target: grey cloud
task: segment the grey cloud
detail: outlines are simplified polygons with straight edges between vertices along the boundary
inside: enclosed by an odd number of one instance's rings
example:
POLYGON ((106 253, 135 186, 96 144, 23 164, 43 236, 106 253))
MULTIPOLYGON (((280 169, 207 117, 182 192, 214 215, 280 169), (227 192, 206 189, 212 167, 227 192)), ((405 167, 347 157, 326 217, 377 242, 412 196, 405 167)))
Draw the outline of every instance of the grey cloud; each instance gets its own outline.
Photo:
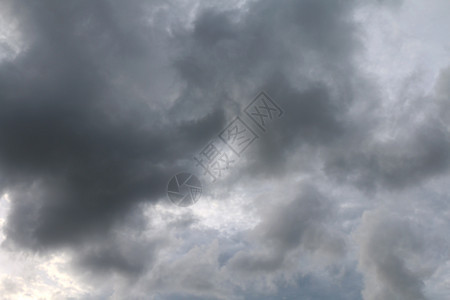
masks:
POLYGON ((336 258, 344 256, 346 245, 341 233, 331 227, 330 223, 334 213, 332 202, 311 186, 302 186, 297 198, 284 205, 274 208, 268 208, 267 213, 263 217, 263 221, 253 230, 249 233, 251 242, 255 245, 256 249, 251 251, 243 250, 237 253, 229 262, 229 267, 233 270, 248 273, 270 274, 284 267, 286 263, 291 263, 292 253, 301 249, 307 253, 321 252, 330 254, 336 258))
POLYGON ((109 276, 112 274, 119 274, 131 280, 138 278, 142 274, 150 269, 154 263, 159 253, 169 242, 169 236, 157 236, 149 238, 143 235, 136 235, 128 232, 125 236, 115 235, 107 239, 101 239, 77 250, 77 254, 78 258, 74 262, 79 269, 84 270, 92 270, 94 276, 109 276))
MULTIPOLYGON (((201 11, 192 31, 179 32, 180 40, 176 44, 180 49, 179 59, 175 65, 179 71, 182 78, 187 84, 185 94, 195 93, 199 89, 203 90, 197 96, 207 98, 203 101, 216 102, 218 96, 208 99, 212 95, 228 94, 230 98, 244 106, 255 92, 254 88, 260 88, 269 80, 275 77, 292 75, 292 79, 299 88, 306 86, 298 79, 298 74, 304 74, 312 68, 324 71, 325 67, 331 73, 351 70, 351 54, 357 46, 356 27, 346 20, 351 13, 353 7, 349 2, 329 3, 318 1, 287 1, 280 5, 271 1, 260 1, 249 4, 247 15, 237 11, 201 11), (292 61, 298 62, 298 69, 292 69, 292 61)), ((307 75, 299 79, 308 79, 307 75)))
MULTIPOLYGON (((319 1, 285 1, 283 5, 269 1, 260 1, 248 4, 248 14, 231 10, 213 11, 209 9, 200 12, 193 29, 179 32, 180 40, 177 44, 180 53, 175 65, 186 85, 180 109, 191 111, 190 103, 194 98, 203 105, 199 108, 222 105, 228 108, 228 119, 240 112, 254 97, 255 88, 266 90, 280 105, 286 112, 281 120, 255 144, 250 163, 246 168, 252 176, 270 176, 283 172, 293 153, 299 152, 302 145, 328 146, 343 136, 351 134, 353 124, 346 121, 346 113, 354 98, 352 94, 352 83, 357 77, 352 56, 359 48, 360 44, 357 37, 358 29, 349 19, 354 7, 351 2, 328 3, 319 1)), ((238 178, 243 178, 248 172, 241 169, 238 178)))
POLYGON ((426 241, 425 237, 419 232, 415 230, 412 223, 392 216, 389 212, 381 210, 375 212, 365 213, 363 217, 363 223, 360 229, 360 268, 365 276, 365 288, 363 292, 364 299, 368 300, 385 299, 426 299, 424 293, 424 280, 426 277, 418 270, 413 267, 419 264, 418 261, 423 254, 426 241))
POLYGON ((428 180, 448 173, 450 158, 450 140, 448 134, 448 127, 446 123, 446 101, 442 100, 448 98, 448 94, 444 87, 449 78, 444 71, 440 77, 435 94, 426 96, 427 104, 421 104, 424 98, 416 99, 419 107, 413 106, 401 113, 396 130, 396 135, 394 139, 389 139, 385 141, 375 140, 373 134, 379 124, 386 121, 382 119, 377 120, 370 126, 365 128, 365 136, 361 136, 357 139, 347 139, 350 150, 344 151, 338 147, 331 149, 328 154, 324 156, 326 173, 340 182, 352 183, 363 190, 372 191, 388 189, 393 190, 404 189, 413 185, 423 183, 428 180), (424 121, 419 122, 414 120, 421 114, 424 121))
POLYGON ((169 262, 163 263, 156 265, 146 279, 146 285, 145 290, 156 290, 169 296, 173 293, 178 297, 217 299, 226 299, 230 297, 232 291, 227 288, 226 277, 221 274, 219 263, 219 243, 215 239, 211 244, 193 247, 181 257, 175 259, 169 262))

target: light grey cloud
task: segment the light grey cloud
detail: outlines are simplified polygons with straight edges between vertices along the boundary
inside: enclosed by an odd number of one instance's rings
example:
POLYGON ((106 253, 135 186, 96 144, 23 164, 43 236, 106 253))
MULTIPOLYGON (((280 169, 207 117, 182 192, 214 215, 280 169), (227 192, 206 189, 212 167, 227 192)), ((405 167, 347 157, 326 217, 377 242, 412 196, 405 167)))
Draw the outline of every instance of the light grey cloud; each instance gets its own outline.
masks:
POLYGON ((426 238, 416 231, 411 223, 406 220, 394 217, 387 211, 378 211, 364 214, 360 231, 361 246, 360 259, 360 267, 365 276, 365 288, 363 292, 364 298, 369 300, 376 299, 426 299, 423 291, 424 285, 425 274, 421 274, 420 270, 415 269, 420 262, 421 257, 426 246, 426 238))
MULTIPOLYGON (((449 164, 449 150, 450 142, 445 117, 445 102, 441 100, 447 98, 443 82, 448 82, 445 71, 441 76, 435 93, 422 97, 414 99, 413 105, 401 111, 395 130, 395 137, 382 141, 374 138, 373 132, 379 125, 368 128, 372 133, 366 131, 365 137, 358 140, 351 140, 352 144, 351 150, 345 151, 332 149, 331 154, 325 158, 325 166, 327 173, 341 181, 351 182, 363 190, 386 189, 403 189, 430 179, 444 175, 448 172, 449 164)), ((382 118, 375 123, 381 124, 382 118)))
POLYGON ((298 256, 297 250, 301 249, 307 252, 321 252, 329 254, 337 259, 345 255, 345 241, 338 231, 333 230, 328 222, 332 221, 334 212, 332 203, 313 187, 303 186, 297 198, 284 205, 275 208, 269 207, 260 224, 250 232, 250 238, 256 250, 238 252, 229 262, 229 268, 245 273, 252 273, 269 274, 283 268, 295 261, 291 254, 295 253, 294 257, 298 256))

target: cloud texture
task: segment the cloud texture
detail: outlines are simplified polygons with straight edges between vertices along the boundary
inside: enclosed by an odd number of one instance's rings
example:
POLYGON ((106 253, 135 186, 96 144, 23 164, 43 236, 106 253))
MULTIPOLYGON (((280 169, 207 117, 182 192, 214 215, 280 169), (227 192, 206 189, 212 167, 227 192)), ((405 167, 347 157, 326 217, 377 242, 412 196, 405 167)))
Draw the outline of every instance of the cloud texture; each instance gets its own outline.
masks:
MULTIPOLYGON (((447 180, 450 166, 449 61, 446 57, 444 36, 435 28, 417 30, 410 17, 422 7, 418 1, 378 1, 375 5, 359 1, 184 1, 57 1, 21 2, 5 0, 0 3, 0 24, 13 24, 0 32, 0 178, 2 245, 0 260, 7 262, 1 276, 0 290, 9 300, 27 296, 52 299, 444 299, 449 292, 449 213, 447 180), (166 197, 167 181, 179 171, 200 172, 191 159, 239 114, 258 134, 258 138, 222 179, 212 184, 205 184, 201 201, 188 209, 171 206, 166 197), (283 116, 269 124, 265 133, 241 113, 261 89, 267 92, 284 111, 283 116), (17 264, 29 264, 32 275, 15 271, 17 264), (16 255, 31 257, 22 263, 16 255), (51 283, 40 284, 47 275, 51 283), (425 65, 418 57, 430 58, 425 65)), ((434 17, 448 25, 438 12, 450 10, 449 4, 436 0, 420 17, 434 17)))

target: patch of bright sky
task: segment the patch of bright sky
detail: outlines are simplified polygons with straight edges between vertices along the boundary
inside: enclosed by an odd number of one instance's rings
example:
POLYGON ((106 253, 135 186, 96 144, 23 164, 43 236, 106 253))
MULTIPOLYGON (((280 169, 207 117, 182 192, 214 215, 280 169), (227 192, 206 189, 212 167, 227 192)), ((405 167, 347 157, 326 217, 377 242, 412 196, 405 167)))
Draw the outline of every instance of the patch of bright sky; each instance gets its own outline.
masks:
POLYGON ((18 22, 12 16, 8 14, 8 10, 5 4, 0 4, 0 63, 5 60, 12 60, 20 53, 24 46, 24 43, 21 36, 18 26, 18 22))
MULTIPOLYGON (((245 198, 237 192, 224 199, 217 199, 210 195, 202 195, 198 202, 194 205, 185 208, 176 206, 170 203, 159 204, 150 208, 149 217, 155 227, 160 227, 168 221, 173 220, 186 214, 191 215, 196 221, 193 227, 199 229, 208 229, 215 230, 226 236, 249 229, 253 228, 259 221, 255 213, 248 209, 250 203, 246 203, 245 198)), ((167 203, 170 200, 166 199, 167 203)))
MULTIPOLYGON (((378 5, 364 5, 355 13, 355 20, 360 24, 361 36, 364 48, 363 55, 359 57, 358 62, 361 69, 376 82, 381 93, 382 109, 381 115, 385 120, 386 128, 381 128, 378 138, 382 140, 390 140, 395 139, 398 133, 397 129, 400 125, 404 125, 404 116, 413 107, 422 107, 426 106, 427 97, 433 94, 436 80, 442 69, 450 65, 450 35, 446 32, 449 25, 450 2, 443 0, 434 1, 404 0, 401 5, 382 7, 378 5)), ((420 113, 415 113, 413 122, 419 122, 423 119, 420 113)))
POLYGON ((431 91, 440 70, 450 64, 450 37, 446 29, 449 25, 450 3, 442 0, 426 2, 415 0, 404 1, 402 6, 395 8, 381 8, 377 6, 364 6, 356 12, 355 18, 362 25, 365 53, 360 62, 364 70, 376 76, 382 86, 387 88, 390 97, 395 97, 402 85, 402 81, 415 71, 422 71, 424 77, 423 86, 426 90, 431 91))
MULTIPOLYGON (((40 299, 61 299, 64 297, 73 297, 77 298, 89 292, 86 287, 81 285, 73 275, 68 272, 68 267, 70 260, 68 256, 62 253, 54 254, 50 256, 41 256, 12 251, 3 247, 0 250, 0 294, 7 299, 15 300, 40 299)), ((4 194, 0 199, 0 243, 4 241, 3 227, 10 208, 10 202, 13 201, 8 194, 4 194)))

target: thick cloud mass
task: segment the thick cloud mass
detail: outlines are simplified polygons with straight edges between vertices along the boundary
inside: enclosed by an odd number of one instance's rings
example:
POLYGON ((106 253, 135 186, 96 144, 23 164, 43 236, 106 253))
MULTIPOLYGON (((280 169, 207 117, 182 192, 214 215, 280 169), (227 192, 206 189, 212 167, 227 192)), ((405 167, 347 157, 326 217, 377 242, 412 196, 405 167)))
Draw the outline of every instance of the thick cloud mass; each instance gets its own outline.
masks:
MULTIPOLYGON (((307 0, 193 1, 15 1, 3 0, 0 6, 0 43, 0 202, 0 226, 3 232, 0 262, 6 265, 0 276, 0 293, 17 300, 25 294, 48 299, 300 299, 444 299, 449 294, 448 185, 450 161, 449 114, 450 74, 440 30, 434 28, 417 30, 410 18, 422 7, 416 0, 379 2, 307 0), (170 206, 165 194, 168 180, 179 171, 200 172, 191 159, 238 114, 259 136, 222 179, 213 184, 205 184, 201 201, 189 209, 170 206), (263 133, 242 111, 260 90, 266 91, 284 111, 283 117, 269 121, 263 133), (15 274, 17 267, 6 264, 15 254, 33 255, 32 274, 15 274), (430 53, 426 67, 411 58, 430 53), (30 278, 51 278, 41 285, 37 279, 27 284, 30 278)), ((450 10, 449 4, 437 0, 421 17, 426 18, 450 10)))
POLYGON ((97 230, 102 231, 139 201, 156 201, 162 194, 174 160, 183 158, 184 151, 189 151, 191 143, 200 142, 212 132, 220 128, 223 119, 219 111, 190 122, 179 119, 169 124, 148 104, 120 89, 120 68, 132 68, 135 60, 156 59, 151 52, 159 52, 152 44, 157 42, 157 37, 148 36, 140 22, 126 19, 124 25, 113 20, 115 8, 112 3, 95 4, 85 1, 69 5, 50 1, 28 5, 13 3, 11 10, 18 13, 25 36, 31 43, 16 60, 3 62, 1 67, 0 136, 2 143, 0 154, 2 189, 20 199, 13 207, 7 226, 8 236, 28 246, 37 247, 74 241, 97 230))

